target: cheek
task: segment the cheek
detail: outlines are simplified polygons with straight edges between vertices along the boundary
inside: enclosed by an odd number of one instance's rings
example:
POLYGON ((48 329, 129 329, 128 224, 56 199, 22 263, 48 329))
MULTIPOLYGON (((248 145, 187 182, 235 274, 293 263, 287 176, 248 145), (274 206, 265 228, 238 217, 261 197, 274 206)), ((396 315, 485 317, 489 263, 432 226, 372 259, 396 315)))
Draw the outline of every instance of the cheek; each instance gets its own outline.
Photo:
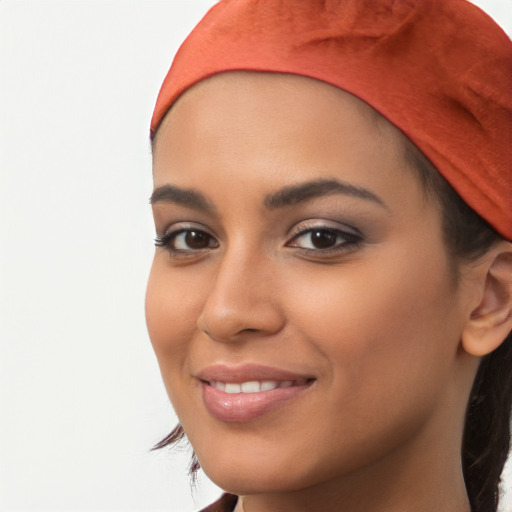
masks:
POLYGON ((407 440, 428 420, 447 398, 444 393, 450 388, 458 342, 458 329, 454 317, 454 292, 450 288, 442 258, 411 261, 404 252, 400 261, 389 255, 389 266, 384 254, 380 253, 382 265, 353 264, 337 268, 336 275, 316 269, 313 276, 303 272, 300 282, 295 281, 293 296, 302 298, 296 304, 295 322, 303 337, 324 362, 321 382, 323 402, 317 415, 321 420, 322 437, 332 442, 324 448, 331 467, 337 468, 340 460, 355 465, 407 440))
POLYGON ((171 380, 178 382, 186 371, 185 366, 190 343, 196 331, 197 320, 201 306, 201 289, 200 284, 194 282, 194 276, 184 272, 171 272, 168 267, 165 254, 156 254, 153 263, 147 285, 145 309, 148 332, 160 367, 164 382, 169 393, 171 388, 171 380))
POLYGON ((344 389, 347 393, 333 394, 334 400, 352 400, 357 405, 381 401, 384 395, 401 395, 405 386, 409 386, 412 393, 421 392, 421 388, 440 391, 442 380, 448 378, 449 366, 455 356, 459 334, 453 306, 456 302, 447 273, 443 252, 439 250, 438 257, 410 257, 410 249, 397 247, 387 252, 379 251, 379 265, 366 263, 376 261, 371 257, 337 268, 335 273, 316 271, 314 276, 305 275, 294 292, 295 296, 302 297, 301 312, 298 323, 301 329, 326 357, 332 369, 332 385, 344 389))

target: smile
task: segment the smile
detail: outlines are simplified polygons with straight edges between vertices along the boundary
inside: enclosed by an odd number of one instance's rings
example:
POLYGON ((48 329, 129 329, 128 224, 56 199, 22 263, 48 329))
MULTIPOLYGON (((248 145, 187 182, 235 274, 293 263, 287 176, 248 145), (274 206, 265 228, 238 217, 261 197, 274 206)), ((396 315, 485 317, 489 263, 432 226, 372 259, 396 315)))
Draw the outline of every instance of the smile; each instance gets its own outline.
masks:
POLYGON ((207 367, 195 375, 200 384, 203 404, 210 415, 217 420, 227 423, 247 423, 262 417, 270 413, 280 414, 284 407, 292 406, 305 395, 316 381, 315 377, 279 368, 250 364, 239 366, 228 366, 220 364, 207 367))
POLYGON ((230 394, 238 394, 242 393, 247 394, 271 391, 280 388, 287 388, 297 386, 305 386, 309 380, 305 378, 294 380, 276 381, 271 380, 257 381, 248 381, 240 383, 234 383, 218 381, 212 381, 208 383, 209 385, 217 390, 230 394))

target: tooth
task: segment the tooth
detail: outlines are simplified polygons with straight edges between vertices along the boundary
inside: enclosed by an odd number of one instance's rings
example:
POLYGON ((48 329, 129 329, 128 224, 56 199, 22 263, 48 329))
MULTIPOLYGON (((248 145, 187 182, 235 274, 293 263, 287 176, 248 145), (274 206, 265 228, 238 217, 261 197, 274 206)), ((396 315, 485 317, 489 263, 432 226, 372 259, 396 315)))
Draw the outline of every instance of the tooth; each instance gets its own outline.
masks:
POLYGON ((246 393, 250 393, 259 392, 260 390, 260 383, 257 381, 249 381, 241 384, 241 392, 246 393))
POLYGON ((241 388, 240 384, 232 383, 226 383, 225 388, 225 392, 230 394, 241 393, 241 388))
POLYGON ((214 388, 223 391, 225 391, 226 385, 225 383, 218 381, 216 381, 212 383, 212 384, 214 388))
POLYGON ((261 391, 270 391, 279 388, 283 388, 290 387, 295 385, 299 386, 307 384, 307 379, 299 379, 296 381, 261 381, 263 382, 255 381, 248 381, 240 384, 236 383, 226 383, 218 381, 211 381, 210 384, 214 388, 224 392, 232 394, 243 393, 253 393, 261 391))
POLYGON ((261 382, 261 391, 269 391, 277 388, 278 387, 278 383, 275 381, 265 381, 261 382))

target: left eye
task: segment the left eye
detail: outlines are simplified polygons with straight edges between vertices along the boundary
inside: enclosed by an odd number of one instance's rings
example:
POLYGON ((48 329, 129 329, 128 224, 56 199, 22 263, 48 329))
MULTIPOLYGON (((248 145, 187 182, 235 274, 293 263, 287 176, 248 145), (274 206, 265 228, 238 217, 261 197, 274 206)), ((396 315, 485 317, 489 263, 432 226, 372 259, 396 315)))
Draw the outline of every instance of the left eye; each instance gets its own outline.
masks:
POLYGON ((319 228, 309 230, 294 237, 291 242, 288 243, 288 246, 314 250, 326 250, 349 245, 354 245, 360 241, 360 237, 354 234, 342 232, 342 231, 331 229, 323 229, 319 228))

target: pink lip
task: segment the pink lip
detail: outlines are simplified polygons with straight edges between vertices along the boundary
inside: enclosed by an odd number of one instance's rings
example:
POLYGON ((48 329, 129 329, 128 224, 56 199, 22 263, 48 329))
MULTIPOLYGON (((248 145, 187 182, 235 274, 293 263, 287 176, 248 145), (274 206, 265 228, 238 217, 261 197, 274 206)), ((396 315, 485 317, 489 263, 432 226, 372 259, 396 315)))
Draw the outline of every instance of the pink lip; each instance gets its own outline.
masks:
POLYGON ((308 389, 314 380, 312 376, 297 373, 282 369, 251 364, 232 367, 224 365, 216 365, 208 367, 198 372, 197 377, 202 383, 202 397, 206 408, 212 416, 221 421, 230 422, 248 422, 274 410, 283 403, 299 397, 302 393, 308 389), (216 381, 228 383, 239 383, 253 381, 303 381, 308 380, 305 384, 252 393, 227 393, 211 386, 209 382, 216 381))
POLYGON ((228 383, 240 383, 250 381, 261 381, 265 380, 272 381, 293 381, 303 379, 310 379, 314 378, 312 375, 302 374, 283 369, 250 363, 243 364, 245 365, 231 366, 223 364, 218 364, 207 367, 197 372, 196 377, 203 381, 220 381, 228 383))

